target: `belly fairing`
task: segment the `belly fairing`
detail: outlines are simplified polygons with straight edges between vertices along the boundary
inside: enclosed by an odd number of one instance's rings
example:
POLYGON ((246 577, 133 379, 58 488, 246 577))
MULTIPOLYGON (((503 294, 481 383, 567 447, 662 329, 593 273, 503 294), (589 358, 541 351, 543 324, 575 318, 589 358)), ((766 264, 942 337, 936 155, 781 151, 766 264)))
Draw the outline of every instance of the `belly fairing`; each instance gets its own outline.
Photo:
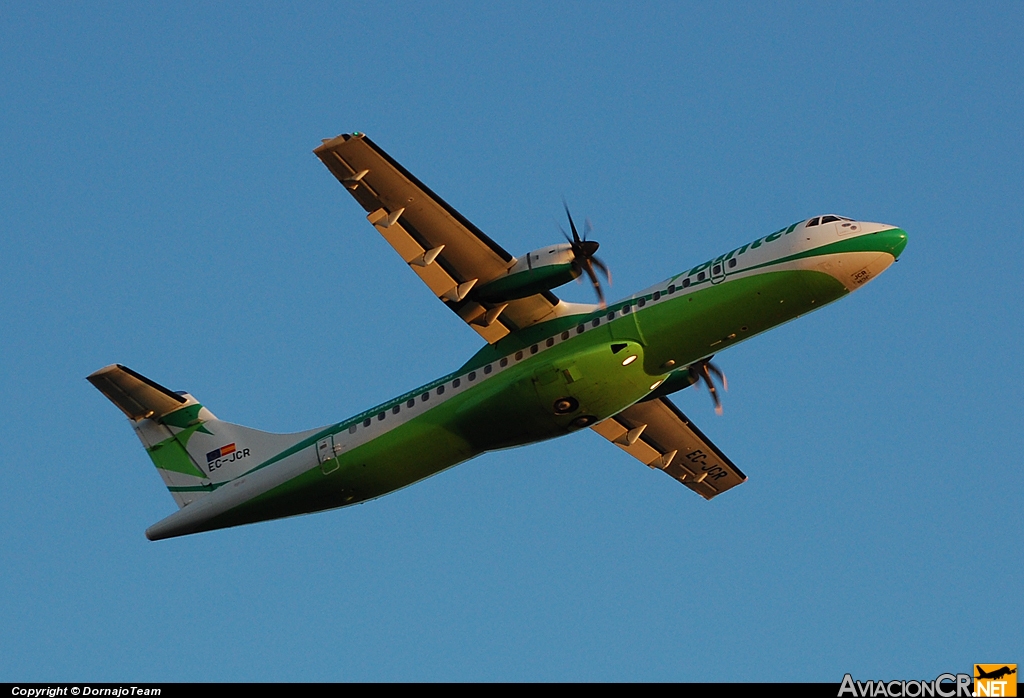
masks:
POLYGON ((504 386, 498 385, 488 392, 482 385, 478 394, 464 404, 454 422, 455 426, 478 451, 494 450, 531 443, 563 435, 615 414, 642 397, 649 391, 652 379, 643 369, 643 347, 635 341, 617 340, 608 332, 598 336, 580 337, 580 343, 587 342, 588 348, 580 349, 571 342, 542 360, 525 363, 504 386))

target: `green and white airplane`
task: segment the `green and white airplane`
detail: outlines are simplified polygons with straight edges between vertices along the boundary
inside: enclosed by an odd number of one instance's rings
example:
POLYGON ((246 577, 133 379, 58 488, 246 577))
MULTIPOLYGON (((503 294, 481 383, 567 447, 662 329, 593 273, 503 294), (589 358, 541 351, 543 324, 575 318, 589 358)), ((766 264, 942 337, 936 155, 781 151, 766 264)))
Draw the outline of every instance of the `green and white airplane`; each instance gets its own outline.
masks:
POLYGON ((666 395, 704 380, 721 411, 713 377, 725 378, 708 360, 715 353, 847 295, 889 268, 906 246, 907 234, 899 227, 826 215, 789 225, 686 270, 622 300, 605 305, 595 269, 608 272, 594 256, 598 243, 580 237, 570 215, 571 239, 514 258, 361 133, 327 139, 314 152, 368 213, 368 220, 435 295, 488 343, 456 371, 338 423, 295 434, 266 433, 220 420, 188 393, 174 392, 121 365, 110 365, 87 379, 126 414, 180 509, 145 531, 154 540, 356 504, 390 493, 483 453, 553 438, 588 427, 649 467, 663 471, 707 500, 747 480, 744 474, 676 408, 666 395), (588 306, 560 301, 550 290, 585 274, 592 280, 602 303, 588 306))

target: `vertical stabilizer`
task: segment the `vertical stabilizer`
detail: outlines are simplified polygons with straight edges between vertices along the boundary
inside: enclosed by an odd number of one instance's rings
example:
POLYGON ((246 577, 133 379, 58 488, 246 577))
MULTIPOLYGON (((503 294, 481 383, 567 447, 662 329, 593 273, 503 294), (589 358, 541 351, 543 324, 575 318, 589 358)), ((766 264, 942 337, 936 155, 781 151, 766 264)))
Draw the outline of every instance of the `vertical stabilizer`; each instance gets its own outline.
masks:
POLYGON ((294 446, 311 433, 289 434, 273 434, 218 420, 212 413, 187 393, 171 391, 124 366, 116 364, 99 370, 88 377, 89 381, 125 413, 176 503, 182 508, 294 446))

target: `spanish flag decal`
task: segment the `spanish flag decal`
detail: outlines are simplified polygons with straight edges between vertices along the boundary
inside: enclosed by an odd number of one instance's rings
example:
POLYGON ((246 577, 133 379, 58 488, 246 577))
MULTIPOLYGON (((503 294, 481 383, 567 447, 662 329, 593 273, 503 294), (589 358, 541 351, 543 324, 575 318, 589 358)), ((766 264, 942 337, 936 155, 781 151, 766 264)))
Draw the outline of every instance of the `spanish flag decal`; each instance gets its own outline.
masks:
POLYGON ((207 462, 210 463, 214 461, 218 458, 223 457, 232 453, 236 450, 236 446, 235 442, 214 450, 207 453, 207 462))

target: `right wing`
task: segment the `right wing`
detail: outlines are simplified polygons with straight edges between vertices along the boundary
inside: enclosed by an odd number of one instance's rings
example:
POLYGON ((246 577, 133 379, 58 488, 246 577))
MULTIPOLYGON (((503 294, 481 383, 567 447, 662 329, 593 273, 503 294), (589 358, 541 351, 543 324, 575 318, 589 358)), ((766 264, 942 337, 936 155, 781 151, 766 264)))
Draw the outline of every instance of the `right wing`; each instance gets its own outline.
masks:
POLYGON ((491 344, 510 333, 552 317, 560 300, 549 291, 505 303, 484 303, 474 300, 473 289, 505 274, 517 260, 422 183, 363 134, 343 134, 325 141, 314 152, 368 213, 367 219, 426 284, 434 294, 491 344))
POLYGON ((610 418, 590 427, 596 432, 651 468, 660 469, 707 500, 747 480, 746 476, 666 397, 637 403, 610 418))

